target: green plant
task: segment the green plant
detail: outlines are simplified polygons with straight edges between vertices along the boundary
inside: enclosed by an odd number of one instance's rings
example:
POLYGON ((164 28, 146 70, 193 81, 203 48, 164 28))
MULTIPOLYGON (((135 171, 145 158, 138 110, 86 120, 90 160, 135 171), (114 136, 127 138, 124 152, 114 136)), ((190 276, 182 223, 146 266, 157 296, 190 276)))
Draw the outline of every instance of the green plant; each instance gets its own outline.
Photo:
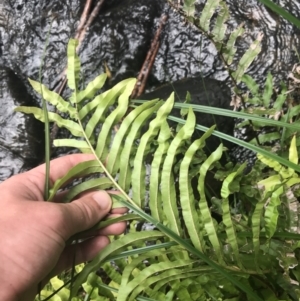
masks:
MULTIPOLYGON (((294 276, 277 280, 277 274, 283 272, 278 260, 278 255, 283 260, 292 247, 287 248, 283 238, 297 239, 300 235, 282 231, 281 224, 276 223, 272 217, 272 231, 266 232, 267 227, 262 224, 264 208, 267 197, 256 183, 266 184, 265 175, 243 177, 244 166, 221 166, 218 162, 222 154, 222 145, 207 157, 203 150, 205 140, 212 134, 219 134, 211 128, 199 140, 189 141, 196 127, 194 112, 190 108, 185 125, 173 137, 166 121, 173 106, 173 95, 165 102, 154 100, 133 107, 131 112, 127 113, 130 105, 129 97, 135 83, 134 79, 125 80, 106 92, 95 96, 96 91, 104 84, 105 75, 99 76, 83 90, 78 89, 79 60, 75 52, 76 41, 71 40, 68 49, 68 83, 73 92, 69 103, 39 83, 31 81, 32 86, 39 92, 43 92, 44 98, 63 112, 69 114, 70 119, 62 118, 58 114, 49 112, 49 120, 69 130, 71 134, 78 138, 60 139, 54 141, 55 146, 69 146, 76 147, 85 152, 94 152, 95 160, 79 165, 54 184, 50 191, 49 202, 61 187, 72 178, 100 172, 104 175, 100 178, 93 178, 71 188, 64 201, 70 201, 80 192, 93 188, 99 189, 116 188, 122 191, 123 197, 116 202, 115 206, 127 206, 135 213, 121 218, 125 220, 145 220, 156 226, 160 231, 146 231, 138 232, 134 227, 124 236, 117 238, 91 262, 86 264, 75 280, 72 291, 74 295, 93 273, 102 267, 111 280, 105 284, 98 281, 93 282, 94 288, 99 288, 98 295, 103 296, 108 294, 111 301, 114 297, 112 290, 104 285, 116 286, 121 293, 116 295, 117 300, 134 300, 142 293, 155 300, 165 300, 166 296, 172 297, 192 296, 196 300, 200 298, 241 298, 245 293, 249 300, 263 300, 267 295, 273 300, 281 290, 281 298, 288 298, 284 290, 290 284, 289 293, 297 295, 297 290, 290 281, 294 276), (214 204, 219 205, 220 221, 216 221, 208 205, 208 197, 205 192, 205 179, 209 171, 214 165, 219 171, 219 180, 223 181, 220 200, 213 198, 214 204), (251 210, 238 217, 241 213, 235 213, 238 207, 228 199, 236 193, 240 194, 242 204, 248 200, 253 203, 251 210), (146 173, 146 163, 149 156, 150 176, 149 183, 145 183, 146 173), (193 178, 198 179, 198 197, 194 192, 191 182, 193 178), (269 287, 265 287, 263 279, 273 273, 276 277, 269 282, 269 287), (121 274, 115 272, 115 268, 105 263, 113 259, 121 274), (142 130, 148 119, 151 121, 148 129, 142 130), (146 214, 144 210, 149 206, 151 215, 146 214), (149 198, 145 200, 145 194, 149 189, 149 198), (119 126, 118 132, 114 132, 114 126, 119 126), (247 186, 249 179, 255 182, 247 186), (177 153, 183 155, 178 161, 177 153), (132 190, 132 198, 127 194, 132 190), (175 184, 178 178, 178 188, 175 184)), ((44 120, 43 110, 36 108, 20 107, 16 110, 34 114, 40 120, 44 120)), ((283 159, 286 166, 296 165, 296 159, 290 161, 283 159)), ((101 227, 115 220, 109 220, 96 226, 101 227)), ((283 191, 292 185, 287 183, 282 184, 283 191)), ((273 207, 283 206, 271 203, 273 207)))
MULTIPOLYGON (((65 201, 71 201, 77 194, 90 189, 117 189, 121 191, 122 197, 114 197, 114 206, 126 206, 134 212, 120 218, 101 222, 94 227, 103 227, 120 219, 131 221, 128 234, 113 238, 111 243, 92 261, 86 264, 74 280, 72 290, 65 289, 65 293, 76 300, 208 300, 298 300, 300 293, 298 287, 300 276, 298 264, 299 252, 299 233, 297 203, 299 172, 296 138, 282 139, 283 146, 290 146, 287 158, 281 157, 265 148, 244 142, 216 131, 195 124, 194 112, 198 111, 252 120, 256 125, 271 126, 298 134, 298 125, 267 118, 249 111, 235 112, 188 104, 174 104, 173 94, 166 102, 158 100, 146 101, 129 101, 130 95, 135 83, 135 79, 124 80, 109 90, 98 94, 106 79, 105 75, 98 76, 83 89, 79 88, 80 63, 76 53, 76 41, 71 40, 68 47, 68 85, 72 92, 69 102, 39 83, 31 81, 33 88, 68 118, 49 111, 49 120, 68 130, 73 137, 54 141, 54 146, 75 147, 81 151, 94 153, 95 160, 80 164, 55 183, 49 192, 49 201, 71 179, 100 173, 101 177, 92 178, 72 187, 66 196, 65 201), (244 175, 245 166, 229 162, 223 167, 219 161, 223 152, 222 144, 209 155, 203 151, 206 139, 211 135, 215 135, 260 153, 259 158, 248 175, 244 175), (220 196, 207 194, 205 180, 211 171, 215 171, 215 177, 221 184, 220 196), (186 120, 170 116, 173 107, 189 109, 186 120), (140 220, 149 222, 158 230, 138 231, 136 225, 140 220), (177 132, 171 131, 166 119, 184 124, 177 132), (196 129, 205 132, 200 139, 194 141, 190 138, 196 129), (102 278, 96 276, 96 271, 101 272, 102 278), (77 294, 83 288, 85 294, 77 294), (196 181, 196 187, 191 184, 196 181)), ((234 54, 231 50, 240 28, 227 42, 228 47, 224 46, 224 30, 227 11, 224 3, 219 1, 208 1, 200 25, 207 31, 210 20, 219 3, 223 12, 217 20, 213 31, 220 49, 227 49, 223 54, 228 65, 234 54)), ((271 113, 270 75, 267 80, 264 92, 260 93, 254 82, 243 74, 256 53, 246 52, 239 69, 231 73, 236 81, 243 80, 249 87, 256 105, 262 100, 262 106, 267 107, 264 115, 271 113)), ((45 121, 43 110, 38 108, 18 107, 18 111, 33 114, 41 121, 45 121)), ((194 20, 194 1, 185 1, 185 9, 190 20, 194 20)), ((280 110, 284 100, 281 95, 280 110)), ((289 138, 294 135, 284 135, 289 138)))

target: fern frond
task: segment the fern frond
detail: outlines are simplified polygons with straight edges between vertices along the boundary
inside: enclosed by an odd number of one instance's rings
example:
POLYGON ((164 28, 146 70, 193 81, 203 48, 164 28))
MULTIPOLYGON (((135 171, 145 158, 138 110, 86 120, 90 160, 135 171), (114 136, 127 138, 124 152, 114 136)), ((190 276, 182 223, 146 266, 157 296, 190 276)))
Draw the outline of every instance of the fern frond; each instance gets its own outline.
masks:
POLYGON ((222 151, 223 145, 222 147, 222 143, 205 161, 200 168, 200 175, 198 185, 198 190, 200 194, 199 209, 200 207, 201 216, 205 229, 209 239, 212 244, 218 260, 222 264, 224 264, 221 245, 218 237, 216 228, 211 215, 208 205, 205 192, 205 179, 207 172, 216 161, 220 160, 222 155, 222 151))
POLYGON ((166 120, 173 107, 174 101, 174 92, 168 99, 158 110, 156 114, 156 118, 151 121, 149 127, 148 131, 144 134, 142 136, 139 143, 133 163, 132 180, 132 188, 133 198, 138 206, 141 208, 144 208, 144 197, 146 192, 145 185, 146 174, 145 157, 149 154, 151 145, 154 139, 157 135, 162 125, 166 120))
POLYGON ((194 17, 195 11, 195 4, 196 0, 184 0, 183 10, 185 13, 188 19, 192 20, 193 15, 194 17))
POLYGON ((244 24, 242 22, 230 35, 228 41, 222 53, 223 58, 227 65, 231 65, 232 62, 237 49, 236 50, 235 43, 238 37, 242 35, 244 32, 244 27, 243 29, 244 24))
POLYGON ((261 47, 260 43, 263 37, 263 34, 259 34, 256 40, 251 44, 249 48, 244 54, 240 60, 238 64, 237 69, 234 73, 233 71, 233 76, 238 84, 241 81, 242 77, 250 65, 260 52, 261 51, 261 47))
POLYGON ((219 6, 220 4, 220 10, 218 14, 216 22, 212 31, 213 37, 214 35, 214 40, 216 44, 216 48, 220 51, 222 48, 223 44, 223 40, 224 40, 227 27, 228 26, 224 23, 228 20, 229 16, 229 10, 225 2, 224 1, 220 1, 219 6))
POLYGON ((194 141, 186 152, 181 164, 180 169, 179 178, 180 200, 182 208, 182 213, 185 224, 190 237, 193 244, 200 252, 205 252, 205 245, 204 236, 205 236, 203 224, 200 213, 196 208, 195 203, 194 193, 192 190, 191 182, 191 178, 189 175, 190 169, 190 165, 193 159, 196 152, 205 146, 205 141, 211 134, 215 127, 215 126, 207 131, 200 139, 194 141))
POLYGON ((220 0, 208 0, 205 5, 203 9, 202 13, 199 20, 200 27, 206 32, 209 32, 209 28, 210 22, 211 19, 216 10, 216 9, 219 5, 220 0))
POLYGON ((137 117, 132 124, 129 132, 126 138, 125 143, 126 147, 124 147, 122 153, 121 151, 121 156, 122 160, 120 162, 119 171, 120 169, 118 184, 123 187, 127 192, 131 184, 132 164, 132 160, 136 150, 135 143, 139 136, 138 136, 143 125, 152 117, 154 112, 158 110, 158 109, 162 104, 162 102, 155 102, 153 106, 144 111, 139 115, 137 117))
POLYGON ((125 85, 124 89, 118 98, 118 104, 116 108, 105 118, 105 122, 102 126, 100 134, 99 133, 95 151, 98 157, 101 161, 105 160, 108 154, 108 146, 111 140, 111 131, 114 125, 118 124, 121 119, 123 118, 127 111, 128 107, 129 98, 134 88, 136 81, 135 79, 131 79, 131 81, 127 81, 126 85, 125 85), (102 142, 105 141, 105 143, 102 142))
POLYGON ((106 257, 121 250, 125 250, 124 249, 127 245, 134 246, 135 243, 138 243, 146 240, 148 241, 155 240, 164 237, 164 234, 158 231, 147 231, 143 232, 129 233, 127 235, 120 238, 112 242, 97 255, 92 261, 85 265, 84 269, 78 276, 75 281, 74 286, 74 292, 78 291, 82 283, 84 283, 90 273, 97 270, 101 263, 105 261, 106 257))
MULTIPOLYGON (((105 77, 98 78, 91 87, 86 87, 83 94, 78 87, 78 60, 74 49, 68 53, 75 57, 70 59, 69 76, 74 93, 72 99, 74 106, 70 106, 69 111, 75 109, 77 121, 74 125, 58 115, 49 115, 52 121, 61 119, 60 123, 78 138, 78 143, 75 138, 55 140, 56 145, 73 146, 96 155, 95 161, 85 162, 73 169, 64 177, 56 182, 51 192, 50 200, 71 179, 100 172, 100 178, 92 178, 71 188, 67 194, 65 201, 70 201, 79 194, 92 189, 118 188, 123 196, 114 196, 114 207, 126 206, 135 213, 102 222, 94 227, 106 226, 115 221, 135 220, 130 229, 130 233, 115 240, 100 253, 92 262, 88 263, 75 280, 73 295, 77 292, 80 286, 107 260, 111 260, 121 252, 133 248, 144 246, 146 241, 159 245, 158 239, 177 243, 159 251, 153 251, 154 257, 149 253, 126 255, 129 263, 132 262, 131 268, 126 270, 125 260, 120 260, 121 269, 125 272, 125 279, 118 277, 112 270, 105 268, 111 276, 111 285, 116 287, 121 291, 117 298, 134 299, 142 292, 150 297, 156 296, 162 300, 167 294, 174 299, 182 282, 192 277, 196 279, 199 271, 215 271, 220 279, 225 279, 254 298, 260 300, 251 289, 232 274, 232 270, 244 267, 247 260, 240 253, 240 241, 235 230, 236 226, 231 218, 228 195, 236 191, 233 184, 237 181, 240 171, 228 176, 223 189, 224 202, 223 206, 225 230, 220 228, 218 222, 213 219, 209 205, 210 200, 206 192, 205 181, 208 173, 222 156, 222 144, 207 159, 203 149, 207 138, 211 135, 220 135, 212 126, 200 139, 193 141, 196 124, 195 115, 190 106, 187 118, 182 127, 173 133, 166 121, 173 107, 174 98, 173 94, 166 102, 156 100, 150 101, 128 110, 130 105, 129 98, 136 79, 124 80, 107 91, 96 96, 95 86, 100 87, 103 83, 105 77), (140 218, 154 225, 160 231, 136 231, 134 225, 140 218), (225 235, 234 253, 234 263, 224 255, 224 239, 225 235), (147 162, 149 169, 150 183, 145 183, 147 162), (190 182, 193 178, 199 184, 195 188, 190 182), (143 258, 149 261, 147 266, 143 263, 143 258), (150 214, 145 213, 145 209, 150 210, 150 214), (192 241, 186 241, 186 236, 192 241)), ((202 297, 210 293, 204 287, 202 297)), ((42 112, 29 109, 28 112, 39 114, 42 112)), ((100 288, 103 284, 96 282, 94 287, 100 288)), ((56 101, 55 106, 61 105, 62 101, 56 101)), ((75 47, 77 43, 70 43, 70 47, 75 47)), ((258 228, 258 239, 260 234, 260 223, 258 228)))
POLYGON ((190 139, 194 131, 195 124, 196 120, 193 111, 190 109, 185 125, 181 128, 170 144, 163 166, 162 172, 161 189, 163 204, 164 211, 168 213, 168 225, 175 233, 179 235, 183 232, 180 224, 179 214, 177 204, 176 194, 174 182, 173 168, 175 157, 180 147, 186 139, 190 139))
MULTIPOLYGON (((70 131, 71 134, 77 137, 82 137, 82 131, 80 127, 77 122, 68 119, 62 118, 59 114, 51 112, 48 112, 49 123, 50 122, 54 122, 60 127, 66 128, 66 129, 70 131)), ((43 122, 45 122, 43 111, 42 109, 34 107, 30 107, 20 106, 16 108, 15 109, 16 112, 22 112, 26 114, 32 114, 36 117, 35 118, 43 122)))
POLYGON ((151 165, 151 171, 149 189, 149 205, 152 215, 157 221, 161 222, 164 220, 164 216, 162 202, 162 197, 160 189, 161 177, 161 171, 163 162, 169 148, 170 144, 171 133, 169 126, 166 121, 161 125, 161 129, 157 140, 158 146, 154 154, 153 159, 151 165))
POLYGON ((45 100, 57 108, 60 112, 64 113, 68 113, 72 119, 75 119, 77 115, 76 109, 68 102, 63 99, 59 94, 55 92, 50 90, 44 85, 36 81, 29 79, 29 81, 31 85, 35 91, 43 96, 45 100))

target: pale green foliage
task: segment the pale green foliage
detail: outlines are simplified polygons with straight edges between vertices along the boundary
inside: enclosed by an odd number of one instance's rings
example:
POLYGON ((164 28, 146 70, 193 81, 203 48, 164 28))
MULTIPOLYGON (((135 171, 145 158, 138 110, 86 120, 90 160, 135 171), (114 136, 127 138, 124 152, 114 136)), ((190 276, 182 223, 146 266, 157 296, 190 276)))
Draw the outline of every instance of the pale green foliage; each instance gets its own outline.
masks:
POLYGON ((184 3, 183 9, 187 16, 188 19, 189 17, 191 21, 193 16, 194 16, 195 10, 195 1, 193 0, 185 0, 184 3))
MULTIPOLYGON (((279 125, 279 123, 271 125, 267 120, 279 120, 285 122, 289 120, 295 119, 295 122, 290 124, 297 126, 298 121, 296 120, 299 115, 300 109, 299 105, 292 107, 289 106, 287 110, 284 108, 286 105, 286 101, 289 97, 286 86, 282 82, 282 86, 278 93, 275 93, 275 89, 271 73, 268 73, 263 89, 262 90, 252 77, 248 75, 243 75, 241 81, 245 83, 250 92, 242 96, 245 103, 251 105, 241 110, 246 113, 250 113, 253 117, 251 123, 252 130, 259 132, 258 139, 253 139, 250 143, 257 144, 258 140, 261 144, 268 143, 277 144, 279 149, 281 149, 281 157, 288 157, 285 153, 287 149, 285 145, 289 145, 291 139, 297 131, 296 127, 292 130, 283 125, 279 125), (266 118, 259 120, 254 120, 255 116, 265 116, 266 118)), ((248 118, 237 126, 242 127, 249 126, 250 122, 248 118)))
MULTIPOLYGON (((278 172, 274 175, 269 176, 269 177, 258 182, 258 185, 262 185, 264 199, 268 198, 267 203, 265 210, 264 217, 267 238, 271 238, 273 236, 276 230, 279 213, 277 208, 281 203, 280 199, 283 194, 289 192, 296 185, 300 183, 300 179, 297 173, 293 169, 289 168, 287 169, 277 162, 263 156, 258 155, 258 159, 268 166, 278 172)), ((296 144, 296 140, 295 135, 292 139, 291 144, 289 151, 289 160, 297 164, 298 162, 298 156, 296 144)))
MULTIPOLYGON (((174 99, 173 93, 166 102, 156 99, 130 108, 130 95, 135 83, 135 79, 124 80, 105 92, 97 94, 104 83, 105 76, 98 76, 83 91, 78 87, 79 61, 75 51, 76 42, 70 40, 68 52, 68 77, 71 81, 72 94, 70 101, 66 101, 42 85, 33 85, 38 92, 42 91, 45 99, 69 114, 69 118, 64 118, 55 113, 49 113, 49 120, 69 130, 75 138, 54 140, 55 146, 70 146, 95 154, 95 160, 79 164, 54 184, 50 191, 50 202, 58 190, 72 179, 100 172, 102 177, 90 179, 71 188, 64 201, 70 201, 80 193, 92 189, 107 189, 116 188, 122 191, 122 197, 115 197, 114 207, 127 206, 134 212, 123 217, 102 222, 93 228, 100 228, 121 220, 133 221, 129 233, 116 238, 93 260, 85 265, 74 281, 72 289, 73 300, 84 299, 76 294, 82 286, 86 300, 145 300, 146 295, 151 300, 206 300, 212 296, 216 299, 278 300, 271 286, 281 291, 280 298, 287 300, 286 287, 291 295, 300 296, 292 277, 298 277, 298 271, 289 268, 296 263, 292 244, 289 248, 279 243, 278 237, 290 234, 281 232, 295 226, 289 219, 280 218, 280 214, 287 216, 283 211, 288 205, 286 190, 294 187, 298 182, 298 176, 293 168, 287 169, 274 160, 259 158, 277 173, 276 181, 282 180, 278 187, 272 177, 266 178, 261 171, 260 161, 245 178, 244 173, 245 165, 221 167, 219 161, 223 153, 222 144, 208 156, 202 151, 210 134, 218 134, 213 127, 193 142, 192 137, 196 126, 194 111, 190 109, 185 123, 177 132, 172 131, 166 121, 173 107, 174 99), (216 178, 221 182, 220 196, 216 190, 213 197, 209 195, 205 181, 212 170, 217 170, 216 178), (250 203, 251 209, 240 217, 229 199, 237 193, 242 202, 250 203), (267 288, 255 279, 270 274, 279 275, 283 268, 286 274, 284 278, 273 279, 267 288), (158 230, 137 232, 134 225, 142 219, 154 225, 158 230), (104 283, 95 273, 101 266, 108 280, 104 283), (212 214, 211 201, 219 215, 218 222, 212 214), (261 186, 256 186, 257 182, 269 188, 271 192, 263 192, 261 186), (253 291, 263 290, 263 298, 253 291), (145 180, 150 172, 149 182, 145 180), (114 259, 114 266, 108 263, 114 259), (151 213, 145 214, 146 207, 151 213)), ((43 120, 43 111, 37 108, 18 107, 18 111, 34 114, 38 119, 43 120)), ((298 160, 294 139, 290 149, 290 162, 296 165, 298 160)), ((264 92, 263 102, 268 105, 271 92, 267 87, 264 92)), ((250 79, 251 90, 257 94, 259 89, 250 79)), ((51 290, 61 280, 54 278, 51 290)), ((290 241, 299 239, 299 235, 289 236, 290 241)), ((67 288, 55 297, 70 293, 67 288)), ((46 288, 43 294, 50 295, 46 288)))
POLYGON ((183 12, 189 21, 196 25, 204 34, 206 34, 215 45, 219 55, 226 66, 232 77, 238 85, 247 69, 261 51, 260 43, 263 37, 261 33, 257 38, 249 47, 249 48, 240 59, 235 70, 232 70, 228 67, 233 63, 236 50, 235 44, 238 37, 242 36, 244 32, 243 23, 241 24, 228 35, 226 32, 227 26, 226 22, 229 17, 229 11, 225 1, 219 0, 207 0, 199 18, 195 16, 196 12, 195 7, 196 0, 184 0, 183 12), (217 15, 216 21, 212 21, 213 15, 217 15))
MULTIPOLYGON (((69 190, 64 201, 69 202, 82 192, 92 189, 109 189, 116 188, 122 191, 122 198, 114 196, 114 207, 127 206, 134 212, 118 218, 101 222, 93 228, 101 228, 118 221, 131 221, 129 233, 112 239, 112 243, 91 261, 77 270, 78 274, 73 283, 71 300, 144 300, 299 300, 300 294, 297 283, 300 279, 300 270, 296 251, 299 246, 299 216, 297 207, 298 155, 296 139, 290 137, 298 130, 297 126, 262 117, 262 115, 276 116, 281 110, 286 97, 284 88, 273 102, 273 86, 272 77, 269 73, 262 93, 253 79, 244 73, 260 51, 260 37, 252 43, 239 61, 235 70, 230 70, 236 51, 235 42, 244 32, 243 23, 228 36, 226 22, 230 16, 225 1, 208 0, 199 19, 195 17, 195 0, 184 0, 184 15, 211 39, 236 83, 244 81, 252 94, 245 100, 260 106, 241 113, 190 105, 181 108, 188 112, 185 124, 177 131, 172 130, 167 122, 174 104, 173 94, 165 103, 157 99, 131 107, 130 96, 136 81, 135 79, 126 79, 105 92, 98 93, 106 81, 106 74, 99 75, 84 88, 79 87, 80 62, 76 52, 77 41, 71 39, 68 49, 68 85, 72 92, 70 99, 66 100, 40 83, 31 80, 32 87, 65 116, 49 112, 49 120, 68 130, 73 137, 54 141, 55 146, 74 147, 83 152, 95 153, 95 160, 79 164, 53 185, 49 192, 49 202, 61 188, 72 179, 100 173, 101 177, 95 177, 76 185, 69 190), (290 144, 289 153, 285 159, 253 146, 247 146, 261 154, 258 161, 249 174, 245 176, 245 164, 235 166, 228 164, 223 168, 219 162, 224 150, 221 145, 208 156, 203 150, 209 135, 216 135, 242 145, 247 145, 214 130, 214 126, 206 130, 200 139, 193 141, 192 136, 196 128, 194 111, 198 111, 252 119, 255 127, 275 126, 278 130, 275 136, 268 133, 261 136, 266 141, 281 139, 281 146, 290 144), (216 171, 215 177, 220 183, 221 188, 212 195, 208 194, 206 182, 211 171, 216 171), (141 219, 155 225, 158 230, 138 232, 135 226, 141 219), (100 267, 105 277, 101 279, 96 274, 100 267), (271 172, 262 172, 267 165, 271 172), (219 216, 216 221, 213 211, 219 216), (82 288, 81 295, 76 293, 82 288)), ((55 277, 42 292, 42 298, 48 296, 65 281, 55 277)), ((38 108, 18 107, 18 111, 34 114, 39 120, 44 121, 44 112, 38 108)), ((64 288, 50 300, 58 301, 69 300, 71 292, 69 288, 64 288)), ((285 122, 299 114, 299 108, 293 108, 281 118, 285 122)))

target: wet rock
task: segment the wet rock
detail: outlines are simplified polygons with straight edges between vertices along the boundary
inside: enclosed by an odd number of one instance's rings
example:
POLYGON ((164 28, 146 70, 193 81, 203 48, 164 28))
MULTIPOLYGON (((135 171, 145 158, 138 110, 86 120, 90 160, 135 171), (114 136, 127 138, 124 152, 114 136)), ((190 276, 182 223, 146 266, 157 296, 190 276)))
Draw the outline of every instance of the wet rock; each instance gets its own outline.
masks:
POLYGON ((24 105, 29 106, 33 105, 38 106, 32 100, 21 80, 16 75, 12 70, 3 67, 0 71, 0 99, 1 103, 0 110, 0 156, 1 168, 0 181, 3 181, 7 177, 17 172, 19 172, 24 168, 33 166, 40 162, 43 156, 44 151, 43 130, 43 124, 35 119, 33 116, 23 114, 18 112, 14 112, 14 108, 17 106, 24 105))
POLYGON ((0 160, 1 164, 0 169, 0 183, 5 180, 12 176, 21 172, 23 168, 25 163, 23 159, 9 150, 4 147, 0 145, 0 160))
MULTIPOLYGON (((198 77, 194 78, 186 79, 167 84, 149 93, 143 95, 138 98, 148 100, 157 98, 166 99, 170 96, 171 92, 175 92, 175 101, 180 102, 184 102, 188 91, 191 97, 191 103, 206 106, 221 108, 231 110, 230 104, 231 94, 229 87, 224 83, 213 79, 198 77)), ((234 119, 232 118, 219 115, 214 115, 197 112, 195 112, 196 116, 196 123, 208 127, 210 127, 215 124, 217 125, 217 130, 232 136, 234 129, 234 119)), ((222 141, 218 137, 212 136, 207 141, 207 148, 214 151, 221 142, 226 146, 231 146, 226 140, 222 141)), ((173 109, 172 115, 180 117, 180 111, 177 109, 173 109)), ((198 138, 204 133, 201 131, 197 131, 195 138, 198 138)))
MULTIPOLYGON (((212 42, 194 26, 188 23, 164 1, 158 0, 129 0, 117 1, 105 1, 105 5, 90 27, 80 49, 80 55, 82 62, 82 80, 86 83, 97 75, 105 70, 104 66, 105 62, 112 74, 111 84, 130 76, 136 76, 141 67, 154 34, 161 13, 168 13, 169 18, 161 37, 161 45, 149 78, 149 86, 200 75, 221 80, 230 81, 228 74, 222 63, 212 42)), ((66 1, 20 1, 4 0, 0 17, 0 33, 2 41, 0 62, 9 67, 16 72, 26 81, 27 77, 37 79, 42 60, 42 54, 48 38, 49 42, 44 63, 43 74, 43 82, 52 88, 56 86, 66 63, 66 46, 69 39, 74 36, 85 1, 74 0, 66 1)), ((292 49, 300 49, 299 30, 254 0, 248 1, 226 0, 230 13, 230 17, 228 21, 228 34, 244 22, 245 33, 236 41, 237 51, 232 68, 234 68, 243 54, 257 37, 259 33, 263 33, 262 50, 247 72, 262 84, 268 71, 273 73, 276 83, 285 78, 292 66, 297 60, 297 53, 292 49)), ((282 5, 289 9, 294 15, 300 17, 300 3, 288 0, 284 0, 282 5)), ((197 5, 197 11, 202 12, 205 0, 198 0, 197 5)))
MULTIPOLYGON (((12 0, 6 0, 4 7, 10 13, 5 15, 6 19, 2 29, 0 24, 0 32, 3 41, 1 59, 3 64, 16 72, 25 82, 28 77, 37 80, 42 62, 43 52, 46 44, 48 44, 43 64, 43 83, 52 89, 59 83, 60 76, 66 66, 66 48, 69 39, 74 36, 83 8, 84 1, 75 0, 69 1, 18 1, 23 4, 17 7, 12 0)), ((79 52, 82 64, 81 65, 82 79, 85 84, 100 73, 105 72, 105 63, 112 73, 111 84, 127 77, 136 76, 142 65, 154 34, 155 27, 165 5, 161 1, 155 0, 125 0, 116 5, 110 5, 97 16, 87 33, 79 52)))

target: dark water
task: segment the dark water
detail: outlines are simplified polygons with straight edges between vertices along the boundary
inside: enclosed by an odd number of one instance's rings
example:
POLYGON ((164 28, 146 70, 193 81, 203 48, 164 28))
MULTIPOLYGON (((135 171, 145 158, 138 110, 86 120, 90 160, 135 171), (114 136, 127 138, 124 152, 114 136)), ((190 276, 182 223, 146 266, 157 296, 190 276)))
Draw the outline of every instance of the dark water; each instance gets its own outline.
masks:
MULTIPOLYGON (((20 114, 13 113, 13 109, 16 104, 39 104, 39 100, 28 84, 27 77, 38 80, 45 45, 48 43, 42 74, 44 83, 51 88, 56 87, 66 64, 66 46, 69 39, 74 36, 85 1, 73 0, 58 1, 34 0, 3 0, 0 4, 0 64, 2 77, 0 101, 1 126, 0 153, 0 181, 21 170, 26 162, 30 162, 34 165, 44 156, 40 130, 41 126, 33 126, 23 120, 20 114), (19 89, 22 84, 23 95, 14 96, 14 91, 19 89), (12 77, 15 84, 9 86, 12 77), (6 173, 6 166, 12 166, 6 173)), ((82 81, 87 82, 103 71, 105 62, 112 73, 111 85, 128 76, 137 76, 155 32, 159 18, 162 13, 168 13, 169 18, 161 38, 161 46, 149 78, 148 89, 163 83, 190 77, 202 76, 221 80, 230 86, 227 72, 223 66, 212 43, 192 25, 187 24, 177 12, 170 8, 166 1, 158 0, 136 0, 108 1, 90 28, 80 50, 80 55, 82 62, 82 81)), ((263 84, 267 72, 271 70, 276 82, 285 80, 294 63, 298 62, 296 50, 300 50, 300 31, 256 1, 227 0, 231 15, 228 24, 229 33, 244 21, 245 33, 237 42, 237 58, 234 62, 233 66, 259 34, 263 32, 262 51, 247 72, 259 82, 263 84)), ((300 1, 282 0, 275 2, 283 6, 297 17, 300 17, 300 1)), ((204 1, 197 0, 197 10, 201 11, 204 1)))

